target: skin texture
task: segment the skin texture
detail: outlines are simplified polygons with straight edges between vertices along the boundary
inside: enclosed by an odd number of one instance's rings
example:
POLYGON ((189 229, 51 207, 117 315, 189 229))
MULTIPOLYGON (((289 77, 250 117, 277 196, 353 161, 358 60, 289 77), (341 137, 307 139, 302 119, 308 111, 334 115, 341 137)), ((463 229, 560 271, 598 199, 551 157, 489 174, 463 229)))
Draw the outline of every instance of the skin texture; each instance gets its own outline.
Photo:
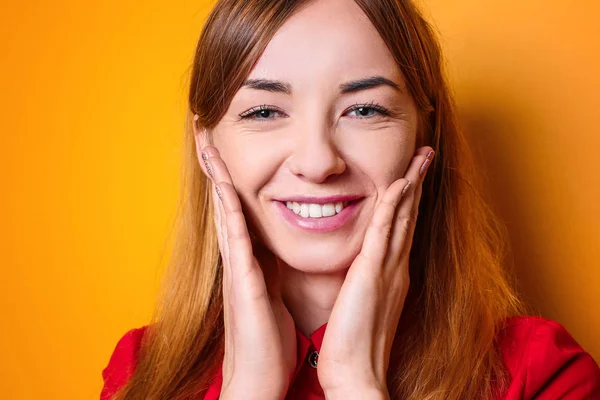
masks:
MULTIPOLYGON (((408 258, 420 195, 421 167, 432 147, 415 149, 418 113, 395 62, 373 26, 355 3, 341 0, 320 0, 310 4, 285 22, 273 38, 248 78, 278 80, 291 85, 291 95, 244 87, 238 91, 224 117, 210 133, 194 127, 201 167, 219 187, 223 200, 215 200, 219 240, 224 260, 226 318, 226 355, 223 393, 235 393, 240 387, 275 376, 275 382, 283 382, 295 364, 294 324, 307 336, 325 322, 329 322, 319 358, 319 381, 329 395, 349 398, 349 388, 356 395, 369 392, 387 396, 385 377, 388 355, 408 287, 408 258), (290 226, 277 214, 273 199, 296 195, 328 196, 342 194, 364 196, 355 221, 329 233, 310 233, 290 226), (385 85, 341 95, 340 84, 380 75, 396 83, 399 89, 385 85), (259 343, 281 343, 281 347, 267 349, 272 360, 265 362, 259 343), (241 120, 240 114, 262 105, 272 108, 241 120), (366 103, 375 103, 387 109, 390 115, 383 115, 366 103), (400 194, 408 181, 413 183, 400 202, 400 194), (364 352, 357 352, 353 343, 364 343, 364 352), (201 157, 203 152, 212 176, 201 157), (254 373, 255 379, 240 379, 254 373), (242 318, 242 312, 254 318, 242 318), (273 365, 282 367, 273 372, 273 365)), ((286 389, 286 382, 270 387, 269 397, 278 398, 286 389)))

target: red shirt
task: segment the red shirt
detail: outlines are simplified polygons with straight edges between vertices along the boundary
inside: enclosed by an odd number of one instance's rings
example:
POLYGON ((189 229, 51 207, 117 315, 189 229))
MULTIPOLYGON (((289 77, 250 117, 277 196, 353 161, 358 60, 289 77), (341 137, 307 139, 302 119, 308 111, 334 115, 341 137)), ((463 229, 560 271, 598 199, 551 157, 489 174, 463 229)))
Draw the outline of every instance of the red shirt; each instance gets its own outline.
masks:
MULTIPOLYGON (((572 400, 600 400, 600 368, 593 358, 581 347, 561 324, 541 317, 531 316, 509 317, 507 327, 499 333, 499 342, 504 361, 511 377, 510 387, 502 399, 507 400, 520 400, 524 399, 547 400, 563 399, 572 400)), ((310 400, 325 399, 324 395, 318 381, 316 368, 312 366, 318 358, 314 352, 320 349, 327 324, 323 324, 307 338, 297 329, 298 364, 295 373, 295 378, 288 392, 287 399, 310 400)), ((110 395, 127 382, 135 366, 141 338, 147 327, 146 326, 129 331, 119 340, 107 366, 102 372, 104 383, 100 400, 110 400, 110 395)), ((222 372, 220 368, 203 400, 218 400, 222 382, 222 372)))

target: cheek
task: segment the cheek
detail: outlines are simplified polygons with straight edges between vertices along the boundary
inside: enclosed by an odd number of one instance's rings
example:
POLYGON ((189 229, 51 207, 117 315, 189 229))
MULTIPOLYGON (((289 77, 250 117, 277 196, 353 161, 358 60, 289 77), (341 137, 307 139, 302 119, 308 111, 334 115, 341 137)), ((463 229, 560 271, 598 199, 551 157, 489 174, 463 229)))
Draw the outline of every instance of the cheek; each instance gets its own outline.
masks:
POLYGON ((282 160, 282 156, 285 152, 285 148, 267 135, 239 135, 239 137, 231 138, 222 138, 220 141, 215 139, 215 144, 219 150, 223 160, 227 166, 237 191, 244 202, 249 205, 256 201, 256 197, 258 193, 272 178, 281 164, 282 160))
POLYGON ((355 138, 347 142, 346 151, 350 154, 357 169, 367 176, 373 183, 377 187, 384 185, 386 187, 399 178, 403 177, 412 158, 415 150, 414 135, 408 135, 400 133, 396 132, 378 133, 370 135, 367 141, 363 137, 359 139, 355 138))

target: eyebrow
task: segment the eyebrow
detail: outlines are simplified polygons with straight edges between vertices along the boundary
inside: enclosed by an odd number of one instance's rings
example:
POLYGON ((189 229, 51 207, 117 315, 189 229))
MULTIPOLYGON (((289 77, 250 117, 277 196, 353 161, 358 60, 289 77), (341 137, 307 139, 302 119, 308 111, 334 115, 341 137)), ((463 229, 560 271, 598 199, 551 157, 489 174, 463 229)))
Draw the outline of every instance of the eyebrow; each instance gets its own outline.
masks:
MULTIPOLYGON (((400 86, 391 80, 382 76, 372 76, 372 77, 355 80, 343 83, 339 87, 341 94, 347 94, 382 86, 388 86, 398 91, 401 91, 400 86)), ((292 87, 289 83, 275 80, 261 79, 247 79, 242 85, 242 87, 247 87, 252 89, 261 90, 277 93, 281 93, 289 95, 292 93, 292 87)))

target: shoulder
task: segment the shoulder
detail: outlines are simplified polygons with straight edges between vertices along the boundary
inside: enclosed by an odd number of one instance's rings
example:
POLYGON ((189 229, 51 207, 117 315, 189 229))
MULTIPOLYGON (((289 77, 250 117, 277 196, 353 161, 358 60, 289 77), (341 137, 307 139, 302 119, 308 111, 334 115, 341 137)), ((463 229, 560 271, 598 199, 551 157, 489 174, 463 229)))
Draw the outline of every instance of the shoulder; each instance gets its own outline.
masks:
POLYGON ((505 363, 511 377, 511 382, 506 400, 521 399, 585 399, 600 398, 600 368, 590 354, 584 350, 564 327, 558 322, 538 316, 515 316, 505 320, 498 334, 497 340, 505 363))
POLYGON ((103 369, 102 374, 104 384, 100 398, 102 400, 109 400, 112 395, 119 389, 126 384, 133 372, 137 363, 139 351, 144 333, 148 326, 132 329, 126 332, 118 341, 109 360, 108 365, 103 369))
MULTIPOLYGON (((113 395, 128 382, 134 372, 138 359, 143 337, 148 328, 148 324, 139 328, 135 328, 128 331, 119 339, 114 349, 107 366, 103 369, 102 374, 104 383, 99 400, 111 400, 113 395)), ((222 384, 222 369, 219 367, 203 399, 204 400, 215 400, 219 398, 222 384)))

